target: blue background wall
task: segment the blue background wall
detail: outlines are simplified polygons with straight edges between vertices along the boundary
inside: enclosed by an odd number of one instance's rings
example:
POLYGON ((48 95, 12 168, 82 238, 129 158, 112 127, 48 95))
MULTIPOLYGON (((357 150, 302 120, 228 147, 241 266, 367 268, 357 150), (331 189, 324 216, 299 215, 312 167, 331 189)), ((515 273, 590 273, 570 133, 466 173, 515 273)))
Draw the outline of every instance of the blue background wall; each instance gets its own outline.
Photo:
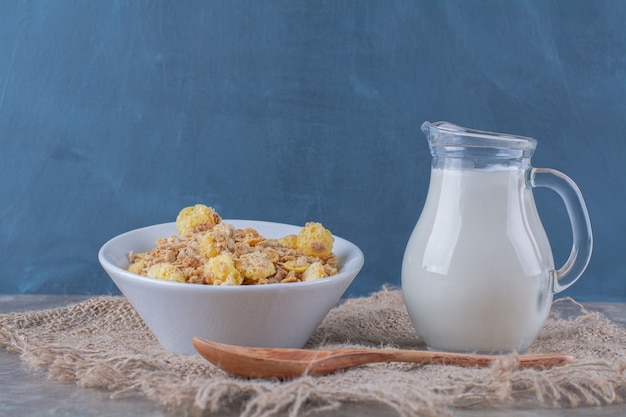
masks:
MULTIPOLYGON (((577 182, 586 198, 595 234, 595 252, 586 275, 566 293, 582 300, 626 300, 626 59, 626 3, 620 0, 558 1, 315 1, 24 1, 2 0, 0 12, 0 293, 116 293, 115 287, 98 265, 96 252, 108 238, 134 228, 173 220, 181 207, 199 202, 214 206, 225 218, 247 218, 301 224, 309 220, 321 221, 335 234, 356 242, 365 252, 366 265, 347 294, 362 295, 377 289, 385 282, 398 284, 404 246, 422 208, 428 185, 430 156, 419 126, 425 120, 446 120, 470 127, 530 136, 540 140, 533 164, 563 170, 577 182)), ((535 193, 558 263, 563 263, 571 247, 569 224, 561 200, 545 189, 535 193)))

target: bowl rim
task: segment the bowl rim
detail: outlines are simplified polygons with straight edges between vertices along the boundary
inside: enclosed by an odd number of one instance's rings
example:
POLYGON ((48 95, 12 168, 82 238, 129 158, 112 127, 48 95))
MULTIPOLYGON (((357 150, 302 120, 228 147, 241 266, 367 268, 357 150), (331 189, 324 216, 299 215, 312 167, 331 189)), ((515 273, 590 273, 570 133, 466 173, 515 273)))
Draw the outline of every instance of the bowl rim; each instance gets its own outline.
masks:
MULTIPOLYGON (((131 235, 160 227, 173 227, 175 232, 175 222, 165 222, 142 227, 126 231, 111 238, 102 245, 98 252, 98 259, 101 265, 107 272, 112 271, 121 279, 134 280, 150 285, 184 289, 196 291, 242 292, 243 287, 249 291, 272 291, 277 289, 300 288, 308 288, 316 286, 332 285, 338 281, 353 280, 364 265, 364 254, 357 245, 339 236, 333 235, 335 242, 341 242, 348 250, 348 255, 344 260, 344 265, 348 259, 353 265, 349 270, 338 270, 337 274, 327 278, 304 282, 280 283, 261 285, 225 285, 221 286, 202 284, 186 283, 160 280, 133 273, 117 265, 107 257, 107 253, 118 241, 131 235)), ((282 226, 303 228, 300 226, 284 223, 244 219, 222 219, 224 223, 239 222, 262 224, 266 226, 282 226)))

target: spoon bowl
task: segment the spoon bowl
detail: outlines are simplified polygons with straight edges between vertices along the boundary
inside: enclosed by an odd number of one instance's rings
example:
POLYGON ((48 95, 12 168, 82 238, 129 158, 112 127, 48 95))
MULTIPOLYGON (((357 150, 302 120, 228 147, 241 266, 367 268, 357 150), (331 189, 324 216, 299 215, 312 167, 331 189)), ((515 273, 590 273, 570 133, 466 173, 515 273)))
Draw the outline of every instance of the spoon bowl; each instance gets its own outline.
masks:
MULTIPOLYGON (((406 362, 424 364, 454 365, 468 367, 488 367, 496 360, 504 357, 497 355, 462 354, 443 352, 389 349, 353 349, 314 350, 283 348, 266 348, 235 346, 193 337, 193 345, 200 355, 219 368, 232 375, 249 378, 273 378, 283 380, 305 375, 326 375, 337 371, 371 363, 390 362, 406 362)), ((541 355, 515 355, 519 368, 533 368, 540 369, 572 363, 575 359, 571 356, 563 354, 545 354, 541 355)))

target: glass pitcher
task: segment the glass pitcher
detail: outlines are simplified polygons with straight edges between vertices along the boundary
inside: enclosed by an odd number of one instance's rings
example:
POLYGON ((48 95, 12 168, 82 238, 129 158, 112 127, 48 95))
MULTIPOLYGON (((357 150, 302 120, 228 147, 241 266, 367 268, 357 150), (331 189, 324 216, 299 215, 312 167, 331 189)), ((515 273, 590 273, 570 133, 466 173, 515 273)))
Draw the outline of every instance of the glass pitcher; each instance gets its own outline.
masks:
POLYGON ((462 352, 523 352, 536 338, 549 312, 554 294, 566 289, 580 277, 586 268, 592 252, 592 231, 584 200, 576 184, 564 174, 552 169, 531 167, 531 160, 537 141, 531 138, 468 129, 446 122, 425 122, 421 129, 427 136, 432 157, 430 185, 423 210, 407 244, 402 265, 402 289, 409 316, 415 328, 429 349, 462 352), (550 245, 536 209, 532 191, 533 187, 547 187, 557 192, 563 200, 572 226, 573 246, 566 264, 556 271, 550 245))

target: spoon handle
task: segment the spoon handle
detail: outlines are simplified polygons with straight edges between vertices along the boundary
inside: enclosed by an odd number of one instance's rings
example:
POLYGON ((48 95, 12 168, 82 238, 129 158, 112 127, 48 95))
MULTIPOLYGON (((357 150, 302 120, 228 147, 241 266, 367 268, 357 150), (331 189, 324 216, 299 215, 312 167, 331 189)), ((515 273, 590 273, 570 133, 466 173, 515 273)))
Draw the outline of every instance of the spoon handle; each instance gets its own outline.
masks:
MULTIPOLYGON (((455 365, 465 367, 490 367, 495 360, 506 358, 506 356, 497 355, 469 354, 445 352, 384 349, 379 350, 361 349, 343 349, 335 351, 327 351, 317 359, 312 360, 309 370, 310 374, 323 375, 339 370, 372 363, 389 362, 402 362, 424 364, 455 365)), ((526 368, 543 369, 575 362, 573 356, 562 354, 541 354, 539 355, 523 355, 513 356, 517 361, 517 368, 526 368)))
MULTIPOLYGON (((470 354, 430 351, 395 350, 383 350, 387 354, 391 356, 386 359, 387 361, 394 357, 393 361, 429 364, 454 365, 468 367, 486 367, 491 366, 494 361, 506 358, 506 356, 498 355, 470 354)), ((573 356, 557 353, 559 354, 519 355, 510 355, 517 360, 517 368, 528 368, 543 369, 575 362, 573 356)))

